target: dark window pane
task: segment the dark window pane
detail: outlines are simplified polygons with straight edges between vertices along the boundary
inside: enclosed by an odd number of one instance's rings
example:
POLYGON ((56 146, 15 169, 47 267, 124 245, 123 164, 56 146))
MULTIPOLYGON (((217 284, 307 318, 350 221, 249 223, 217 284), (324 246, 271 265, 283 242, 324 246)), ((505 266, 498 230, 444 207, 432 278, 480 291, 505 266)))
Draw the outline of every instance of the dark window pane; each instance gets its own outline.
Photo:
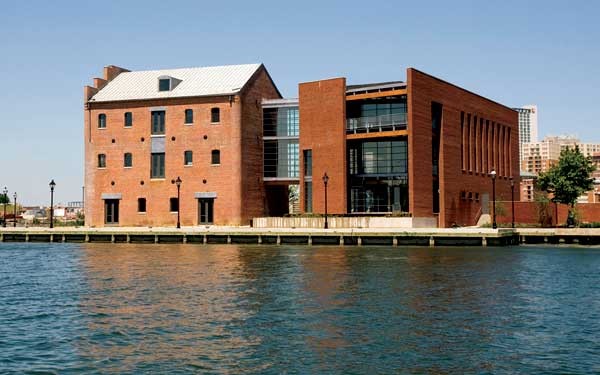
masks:
POLYGON ((193 161, 193 155, 192 151, 188 151, 190 150, 184 152, 184 164, 187 165, 192 165, 193 161))
POLYGON ((99 154, 98 157, 98 167, 101 168, 105 168, 106 166, 106 155, 104 154, 99 154))
POLYGON ((220 151, 218 150, 212 150, 211 155, 211 163, 214 164, 220 164, 220 151))
POLYGON ((130 112, 126 112, 124 116, 124 126, 127 127, 131 127, 132 125, 132 113, 130 112))
POLYGON ((164 178, 165 176, 165 154, 163 153, 154 153, 152 154, 151 155, 151 178, 164 178))
POLYGON ((188 124, 192 124, 193 122, 193 110, 191 109, 186 109, 185 112, 185 123, 188 124))
POLYGON ((170 210, 171 212, 175 212, 179 211, 179 202, 178 198, 170 198, 170 210))
POLYGON ((140 213, 146 212, 146 198, 138 198, 138 212, 142 212, 140 213))
POLYGON ((303 153, 304 153, 303 157, 304 161, 304 176, 312 176, 312 150, 304 150, 303 153))
POLYGON ((125 153, 124 156, 124 167, 132 167, 132 154, 130 153, 125 153))
POLYGON ((104 114, 99 114, 98 117, 98 128, 106 128, 106 115, 104 114))
POLYGON ((304 194, 305 212, 309 213, 312 212, 312 181, 309 181, 304 183, 304 194))
POLYGON ((166 78, 168 79, 159 79, 159 91, 169 91, 170 89, 170 79, 166 78))
POLYGON ((216 123, 220 122, 220 109, 218 108, 212 108, 211 111, 211 121, 212 123, 216 123))
POLYGON ((165 111, 153 111, 151 114, 151 134, 156 135, 164 134, 165 132, 165 111))

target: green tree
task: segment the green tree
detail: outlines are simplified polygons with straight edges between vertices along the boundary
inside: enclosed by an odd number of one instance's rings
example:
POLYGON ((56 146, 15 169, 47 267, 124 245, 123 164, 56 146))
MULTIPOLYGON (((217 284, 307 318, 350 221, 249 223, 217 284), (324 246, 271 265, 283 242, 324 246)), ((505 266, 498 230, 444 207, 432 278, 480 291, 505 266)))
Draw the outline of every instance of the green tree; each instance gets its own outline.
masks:
POLYGON ((4 194, 0 193, 0 205, 7 204, 9 204, 10 203, 10 199, 7 194, 4 194))
POLYGON ((558 163, 545 173, 541 173, 537 182, 540 190, 554 193, 553 194, 552 202, 567 204, 569 207, 569 217, 572 217, 572 212, 578 197, 593 188, 593 179, 591 175, 595 168, 590 157, 585 157, 577 146, 573 148, 567 148, 561 151, 560 157, 558 163))

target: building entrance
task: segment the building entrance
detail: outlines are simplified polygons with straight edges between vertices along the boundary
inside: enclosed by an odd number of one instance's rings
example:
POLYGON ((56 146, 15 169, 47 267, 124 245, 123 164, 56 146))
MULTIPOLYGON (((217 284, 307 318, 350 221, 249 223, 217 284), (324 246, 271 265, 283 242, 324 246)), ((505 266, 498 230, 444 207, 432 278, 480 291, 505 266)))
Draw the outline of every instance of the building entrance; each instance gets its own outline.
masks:
POLYGON ((214 220, 214 198, 198 198, 198 223, 208 225, 213 224, 214 220))
POLYGON ((105 224, 118 224, 119 222, 119 200, 117 199, 106 199, 104 204, 105 208, 105 224))

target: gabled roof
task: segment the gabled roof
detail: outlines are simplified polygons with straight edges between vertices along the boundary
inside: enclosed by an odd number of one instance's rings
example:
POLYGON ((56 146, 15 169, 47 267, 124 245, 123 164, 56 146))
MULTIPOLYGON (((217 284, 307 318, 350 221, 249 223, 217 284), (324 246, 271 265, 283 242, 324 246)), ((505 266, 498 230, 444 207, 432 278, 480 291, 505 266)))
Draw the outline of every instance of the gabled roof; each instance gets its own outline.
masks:
POLYGON ((239 93, 246 84, 263 64, 245 64, 243 65, 234 65, 175 69, 127 72, 121 73, 91 98, 89 102, 102 102, 119 101, 185 97, 230 95, 239 93), (180 82, 170 91, 158 91, 158 78, 171 77, 180 82))

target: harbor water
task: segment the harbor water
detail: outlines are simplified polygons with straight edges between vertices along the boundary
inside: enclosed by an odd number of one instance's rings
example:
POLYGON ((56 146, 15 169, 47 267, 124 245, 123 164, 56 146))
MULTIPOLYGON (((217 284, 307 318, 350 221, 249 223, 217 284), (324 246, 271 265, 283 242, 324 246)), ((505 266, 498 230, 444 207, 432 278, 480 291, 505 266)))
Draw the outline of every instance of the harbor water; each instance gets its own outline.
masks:
POLYGON ((423 373, 600 373, 600 248, 572 247, 504 247, 434 248, 309 246, 0 243, 0 373, 113 373, 302 374, 337 373, 360 374, 423 373))

